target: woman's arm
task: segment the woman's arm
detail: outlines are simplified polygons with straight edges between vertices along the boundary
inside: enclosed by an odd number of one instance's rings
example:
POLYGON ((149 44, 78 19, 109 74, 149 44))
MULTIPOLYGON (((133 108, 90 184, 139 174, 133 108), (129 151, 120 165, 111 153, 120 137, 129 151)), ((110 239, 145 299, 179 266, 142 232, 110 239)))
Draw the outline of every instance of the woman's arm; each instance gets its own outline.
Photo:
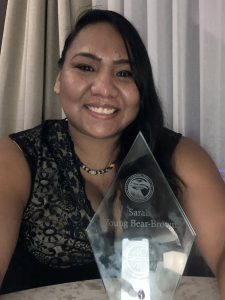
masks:
POLYGON ((2 282, 10 260, 15 248, 18 236, 23 211, 29 196, 31 180, 29 167, 22 152, 12 140, 8 138, 5 138, 0 141, 0 286, 2 282))
POLYGON ((183 193, 182 198, 182 205, 197 235, 196 240, 198 247, 202 255, 217 278, 219 283, 222 296, 225 300, 225 185, 214 163, 207 153, 200 147, 187 138, 182 138, 175 151, 173 161, 177 175, 182 179, 185 185, 182 188, 183 193))

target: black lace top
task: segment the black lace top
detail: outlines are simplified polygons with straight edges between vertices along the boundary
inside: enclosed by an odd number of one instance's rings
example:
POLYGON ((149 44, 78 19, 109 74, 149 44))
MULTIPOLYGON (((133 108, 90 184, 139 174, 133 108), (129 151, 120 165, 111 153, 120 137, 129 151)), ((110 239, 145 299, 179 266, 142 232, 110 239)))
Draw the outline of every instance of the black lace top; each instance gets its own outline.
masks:
MULTIPOLYGON (((94 213, 84 191, 84 183, 80 173, 78 160, 74 152, 74 147, 68 131, 68 125, 66 120, 50 120, 32 129, 9 135, 15 141, 24 153, 30 167, 32 178, 32 188, 29 200, 24 212, 17 246, 2 287, 2 291, 6 292, 61 282, 72 281, 99 277, 90 245, 85 230, 94 213)), ((167 143, 165 158, 170 160, 172 154, 181 136, 165 128, 162 140, 167 143)), ((158 156, 162 152, 158 148, 158 156)), ((165 152, 165 148, 163 145, 162 150, 165 152)), ((163 163, 163 159, 158 158, 163 163)))

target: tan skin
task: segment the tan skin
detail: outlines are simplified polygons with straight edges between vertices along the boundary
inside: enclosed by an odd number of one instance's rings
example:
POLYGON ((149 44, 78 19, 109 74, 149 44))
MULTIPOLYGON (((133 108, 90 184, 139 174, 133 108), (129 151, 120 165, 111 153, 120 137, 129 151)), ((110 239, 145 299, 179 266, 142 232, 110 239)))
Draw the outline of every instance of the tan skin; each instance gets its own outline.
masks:
MULTIPOLYGON (((130 67, 126 50, 122 39, 112 26, 106 23, 99 23, 88 26, 82 30, 73 42, 67 53, 64 65, 57 78, 54 89, 61 99, 62 106, 68 119, 70 133, 75 145, 75 151, 82 161, 92 168, 98 169, 103 168, 111 161, 115 160, 119 151, 119 145, 118 141, 122 131, 134 120, 139 110, 139 93, 130 73, 130 67), (101 31, 101 36, 97 33, 101 31)), ((176 148, 172 160, 175 171, 186 185, 181 187, 183 191, 182 204, 197 234, 197 244, 202 254, 211 268, 218 278, 223 299, 225 299, 225 260, 225 239, 224 235, 225 225, 225 186, 214 163, 204 150, 187 138, 183 137, 176 148)), ((31 176, 27 162, 19 148, 8 137, 0 141, 0 254, 0 278, 3 279, 16 244, 23 210, 29 197, 31 185, 31 176)), ((85 189, 92 206, 96 210, 103 196, 107 190, 115 174, 115 170, 100 176, 93 176, 82 171, 85 182, 85 189)))

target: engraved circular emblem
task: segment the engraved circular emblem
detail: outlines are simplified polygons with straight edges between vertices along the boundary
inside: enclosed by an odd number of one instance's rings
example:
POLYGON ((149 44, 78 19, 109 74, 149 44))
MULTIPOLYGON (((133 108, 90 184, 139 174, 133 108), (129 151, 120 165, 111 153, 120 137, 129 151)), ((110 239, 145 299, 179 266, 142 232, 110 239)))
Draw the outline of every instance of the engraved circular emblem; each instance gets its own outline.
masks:
POLYGON ((150 199, 152 196, 154 192, 154 186, 153 182, 147 175, 143 174, 134 174, 127 179, 125 185, 125 192, 128 198, 133 201, 136 202, 144 202, 150 199))
POLYGON ((149 251, 148 246, 144 244, 141 241, 140 243, 136 242, 138 243, 128 245, 125 250, 124 256, 125 262, 126 265, 131 274, 136 278, 144 278, 148 276, 149 272, 149 263, 145 263, 149 261, 149 251))

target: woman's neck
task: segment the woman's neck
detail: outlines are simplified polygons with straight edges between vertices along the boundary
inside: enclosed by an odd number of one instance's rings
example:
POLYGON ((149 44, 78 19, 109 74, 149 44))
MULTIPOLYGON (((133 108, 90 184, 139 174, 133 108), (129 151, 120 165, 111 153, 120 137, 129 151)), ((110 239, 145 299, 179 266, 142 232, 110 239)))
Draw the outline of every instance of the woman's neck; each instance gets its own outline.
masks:
POLYGON ((107 138, 101 139, 89 136, 79 132, 72 131, 70 133, 74 144, 75 150, 76 155, 79 157, 80 161, 86 165, 90 168, 95 169, 103 169, 111 163, 116 161, 120 149, 119 144, 118 137, 107 138))

